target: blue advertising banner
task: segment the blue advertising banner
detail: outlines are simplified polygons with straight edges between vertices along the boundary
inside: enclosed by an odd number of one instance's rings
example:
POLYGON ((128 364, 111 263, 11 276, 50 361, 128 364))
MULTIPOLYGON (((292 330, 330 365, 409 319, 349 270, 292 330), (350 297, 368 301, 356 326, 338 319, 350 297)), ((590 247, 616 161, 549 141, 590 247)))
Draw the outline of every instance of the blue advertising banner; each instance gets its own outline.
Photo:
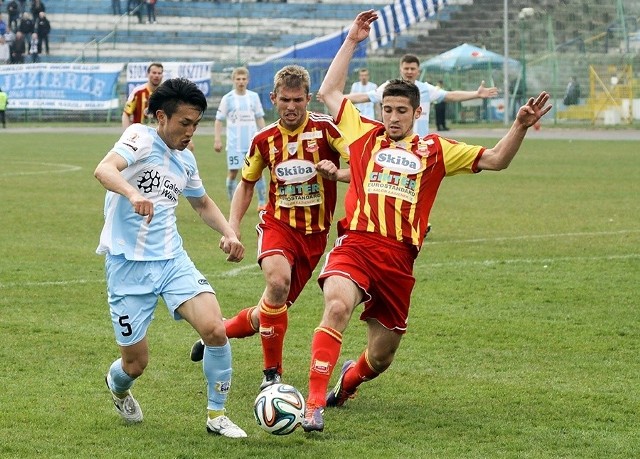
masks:
POLYGON ((118 77, 123 68, 123 64, 65 64, 41 63, 0 66, 0 86, 8 94, 11 109, 48 109, 71 110, 108 110, 119 107, 119 102, 116 92, 118 77))
MULTIPOLYGON (((213 62, 209 61, 207 62, 163 62, 163 80, 178 77, 186 78, 195 83, 207 98, 211 93, 211 70, 213 62)), ((128 63, 126 71, 127 97, 135 87, 139 85, 144 84, 148 81, 147 72, 147 68, 152 62, 136 62, 128 63)))

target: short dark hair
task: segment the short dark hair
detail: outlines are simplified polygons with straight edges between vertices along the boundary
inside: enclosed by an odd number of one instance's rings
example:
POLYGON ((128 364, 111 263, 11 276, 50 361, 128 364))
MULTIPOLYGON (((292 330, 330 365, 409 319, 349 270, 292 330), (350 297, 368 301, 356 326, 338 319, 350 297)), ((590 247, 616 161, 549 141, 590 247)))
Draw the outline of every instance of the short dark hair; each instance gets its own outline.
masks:
POLYGON ((419 58, 415 55, 411 54, 407 54, 403 55, 400 62, 403 63, 416 63, 419 67, 420 63, 419 58))
POLYGON ((149 74, 152 67, 158 67, 163 70, 163 64, 158 62, 154 62, 150 64, 149 65, 147 68, 146 73, 149 74))
POLYGON ((394 97, 404 97, 409 99, 410 104, 415 111, 420 105, 420 91, 415 84, 401 79, 393 79, 384 87, 382 98, 391 96, 394 97))
POLYGON ((179 104, 185 104, 194 106, 200 109, 200 113, 204 113, 207 107, 206 97, 196 84, 185 78, 173 78, 165 81, 153 92, 149 100, 148 113, 155 117, 157 110, 163 110, 169 119, 175 113, 179 104))

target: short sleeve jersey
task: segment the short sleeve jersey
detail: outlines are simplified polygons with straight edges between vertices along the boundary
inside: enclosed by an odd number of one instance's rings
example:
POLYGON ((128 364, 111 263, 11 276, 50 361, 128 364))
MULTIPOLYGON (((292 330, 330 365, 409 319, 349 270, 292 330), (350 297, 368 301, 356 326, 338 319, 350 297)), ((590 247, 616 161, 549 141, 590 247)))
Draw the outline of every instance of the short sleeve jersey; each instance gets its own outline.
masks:
POLYGON ((345 98, 338 117, 338 126, 349 144, 351 153, 351 181, 345 199, 346 217, 339 222, 339 231, 350 230, 376 233, 414 246, 419 250, 425 237, 431 209, 441 182, 445 176, 479 172, 477 164, 485 148, 456 142, 434 134, 422 137, 411 135, 400 141, 393 141, 387 137, 383 123, 362 118, 351 102, 345 98))
POLYGON ((262 175, 262 171, 266 168, 270 170, 269 199, 267 209, 275 218, 304 234, 318 233, 328 231, 333 219, 337 197, 337 185, 335 181, 324 179, 315 171, 315 164, 324 159, 331 161, 340 168, 340 157, 349 162, 349 148, 342 135, 330 116, 307 111, 305 122, 296 131, 290 131, 277 122, 266 127, 256 134, 246 155, 242 172, 243 181, 256 182, 262 175))
POLYGON ((135 123, 127 128, 111 150, 126 159, 128 166, 121 173, 125 180, 134 187, 144 196, 152 201, 154 206, 154 215, 150 223, 146 223, 146 218, 135 213, 131 204, 127 198, 117 193, 107 191, 105 199, 104 212, 105 221, 96 253, 108 253, 112 255, 124 255, 125 259, 146 261, 172 259, 184 251, 181 238, 177 230, 175 210, 178 204, 178 199, 181 194, 187 197, 200 197, 205 195, 205 190, 199 175, 194 155, 187 149, 181 151, 170 149, 158 135, 154 128, 135 123))
POLYGON ((148 85, 146 84, 139 85, 134 88, 130 94, 125 104, 124 111, 127 115, 133 115, 133 123, 143 123, 147 119, 145 111, 146 112, 151 94, 148 85))
POLYGON ((264 111, 258 93, 251 91, 247 91, 242 95, 238 94, 233 90, 224 95, 217 110, 216 116, 216 120, 222 121, 226 121, 226 151, 230 153, 244 155, 249 148, 252 137, 257 131, 256 119, 264 117, 264 111))
MULTIPOLYGON (((370 91, 375 91, 377 88, 377 84, 369 81, 365 86, 359 81, 357 81, 352 84, 351 89, 351 93, 367 93, 370 91)), ((356 108, 359 110, 362 115, 372 119, 376 118, 375 117, 375 111, 373 102, 355 103, 356 108)))
MULTIPOLYGON (((414 122, 414 132, 422 137, 429 133, 429 126, 430 104, 435 103, 442 102, 448 92, 443 89, 425 82, 415 81, 414 83, 418 88, 420 92, 420 102, 422 109, 421 116, 414 122)), ((382 103, 382 96, 384 89, 389 82, 387 81, 374 90, 367 93, 371 101, 375 103, 382 103)))

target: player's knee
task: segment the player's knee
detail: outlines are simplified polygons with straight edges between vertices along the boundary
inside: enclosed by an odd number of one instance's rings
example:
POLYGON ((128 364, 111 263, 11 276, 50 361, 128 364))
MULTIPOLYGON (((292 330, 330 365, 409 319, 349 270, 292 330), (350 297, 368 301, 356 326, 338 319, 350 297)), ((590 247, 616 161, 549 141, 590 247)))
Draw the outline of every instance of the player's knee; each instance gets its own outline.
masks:
POLYGON ((395 349, 376 349, 368 348, 368 361, 374 371, 381 373, 388 369, 394 359, 395 355, 395 349))
POLYGON ((123 359, 122 365, 124 372, 131 378, 135 379, 141 376, 146 368, 148 363, 148 359, 139 360, 125 361, 123 359))
POLYGON ((212 346, 222 346, 226 343, 227 339, 224 323, 221 321, 216 321, 210 325, 204 330, 201 333, 201 337, 205 345, 212 346))
POLYGON ((352 308, 341 300, 330 300, 325 305, 325 311, 324 316, 329 325, 340 331, 344 331, 352 313, 352 308))
POLYGON ((283 304, 286 300, 289 293, 290 285, 290 278, 284 275, 280 275, 279 273, 275 273, 270 275, 267 281, 268 285, 267 288, 268 290, 267 297, 279 304, 283 304))

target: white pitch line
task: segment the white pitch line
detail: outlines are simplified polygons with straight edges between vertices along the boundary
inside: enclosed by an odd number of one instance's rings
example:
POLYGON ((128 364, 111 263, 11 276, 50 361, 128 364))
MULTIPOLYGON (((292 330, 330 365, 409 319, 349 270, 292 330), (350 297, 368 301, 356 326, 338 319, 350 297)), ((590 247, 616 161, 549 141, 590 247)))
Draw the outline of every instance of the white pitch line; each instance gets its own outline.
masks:
POLYGON ((9 172, 0 174, 0 177, 18 176, 37 175, 53 173, 61 173, 74 172, 82 169, 82 167, 73 165, 65 164, 48 163, 36 162, 17 162, 23 164, 33 164, 59 169, 52 169, 40 171, 24 172, 9 172))
POLYGON ((635 230, 627 230, 596 232, 568 233, 540 234, 502 237, 486 238, 465 239, 433 241, 428 238, 426 239, 425 244, 429 245, 444 244, 480 243, 489 242, 495 242, 515 240, 540 239, 560 238, 569 237, 576 237, 609 236, 636 233, 640 233, 640 229, 635 230))
MULTIPOLYGON (((259 268, 258 264, 256 263, 255 263, 251 265, 244 266, 220 273, 219 273, 215 276, 219 277, 235 277, 244 272, 245 271, 251 270, 259 268)), ((207 277, 211 276, 212 277, 216 277, 208 273, 207 277)))
POLYGON ((640 253, 638 254, 612 255, 606 256, 576 257, 561 257, 551 258, 529 259, 492 260, 476 260, 478 261, 463 260, 447 262, 421 263, 416 263, 415 267, 431 267, 435 268, 444 267, 477 266, 491 266, 503 264, 541 264, 545 265, 562 262, 581 261, 612 261, 634 259, 640 258, 640 253))
MULTIPOLYGON (((633 253, 631 254, 602 256, 582 257, 564 257, 531 259, 530 258, 503 260, 479 260, 475 261, 463 260, 447 262, 427 262, 425 263, 417 262, 415 266, 420 268, 427 267, 431 267, 435 268, 453 266, 490 266, 504 264, 548 264, 561 262, 582 261, 612 261, 634 259, 640 259, 640 253, 633 253)), ((82 284, 105 283, 105 279, 74 279, 76 280, 56 281, 20 282, 0 283, 0 289, 19 287, 65 286, 82 284)), ((211 275, 212 274, 205 274, 206 277, 212 279, 226 277, 236 277, 242 272, 258 268, 257 264, 211 275)))

